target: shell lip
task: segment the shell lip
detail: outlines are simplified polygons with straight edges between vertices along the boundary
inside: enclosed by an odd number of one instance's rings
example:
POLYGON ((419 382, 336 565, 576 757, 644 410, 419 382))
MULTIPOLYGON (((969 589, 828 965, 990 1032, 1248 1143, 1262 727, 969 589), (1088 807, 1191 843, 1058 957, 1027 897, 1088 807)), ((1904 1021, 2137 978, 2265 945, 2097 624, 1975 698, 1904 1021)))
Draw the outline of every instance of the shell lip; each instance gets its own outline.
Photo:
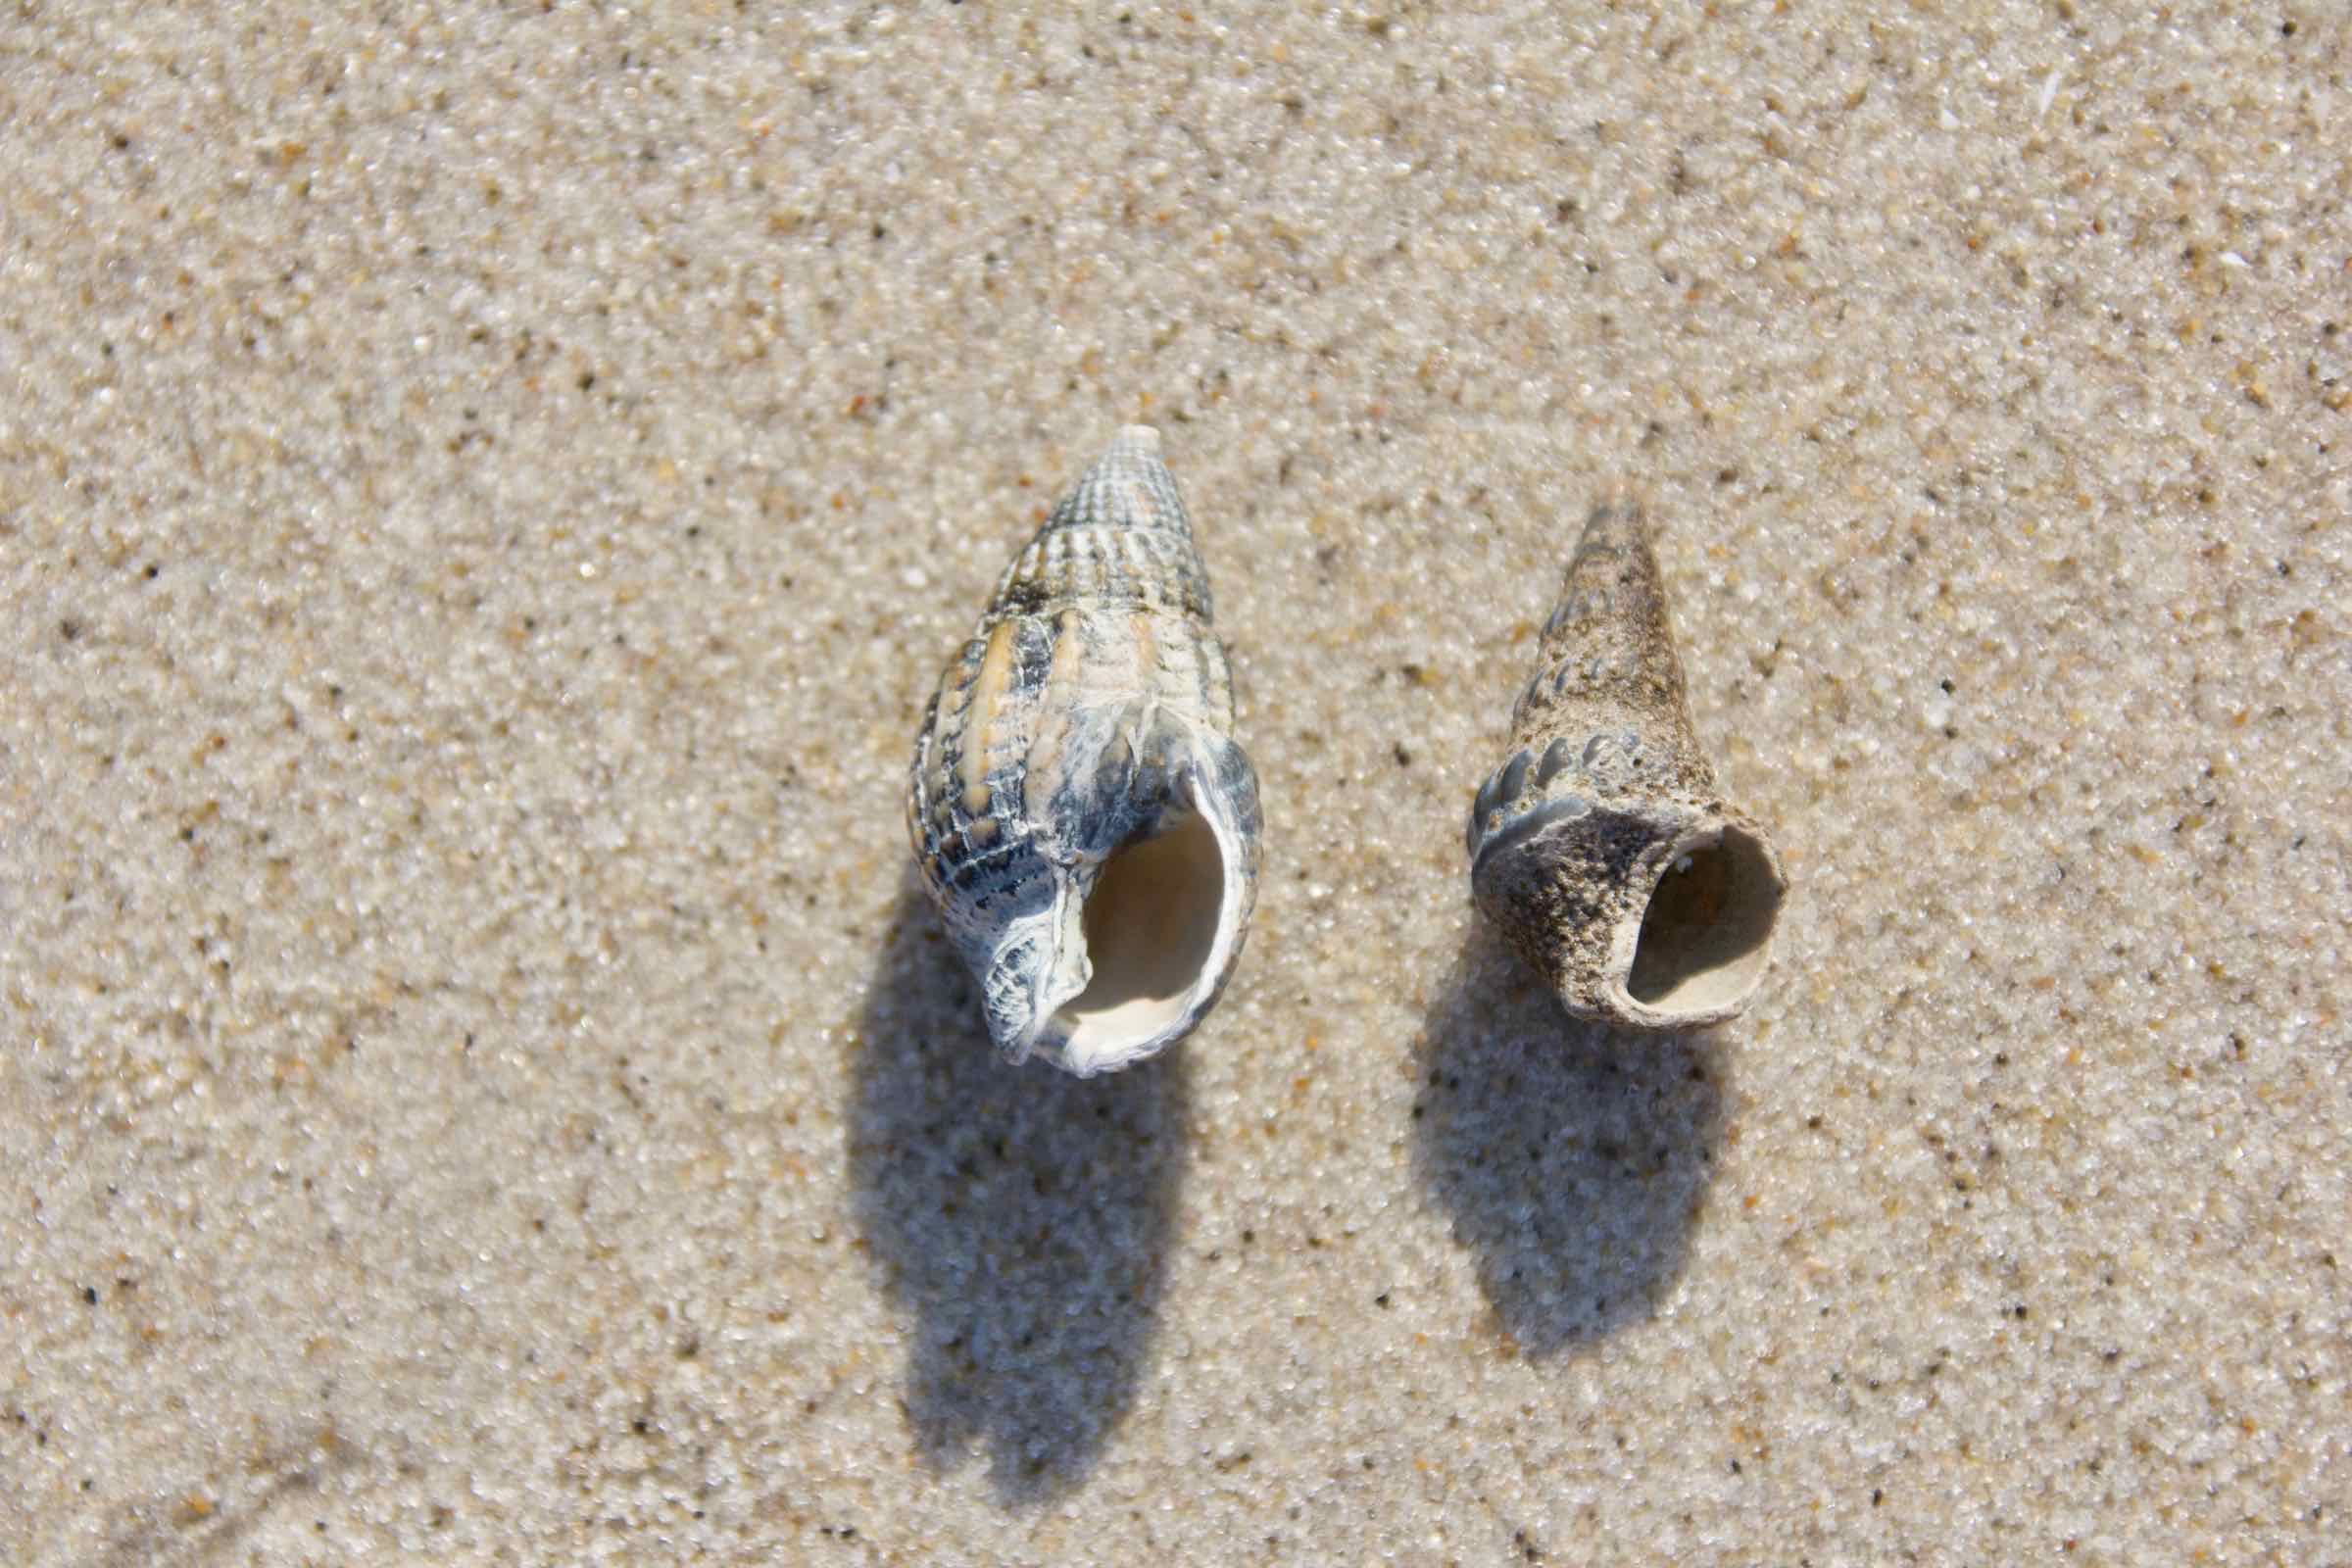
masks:
POLYGON ((1066 975, 1073 966, 1083 982, 1054 996, 1041 994, 1030 1040, 1021 1047, 1081 1077, 1112 1072, 1149 1058, 1187 1036, 1213 1007, 1239 960, 1253 901, 1250 812, 1196 760, 1169 779, 1169 811, 1155 832, 1130 840, 1106 858, 1090 885, 1064 890, 1081 910, 1081 930, 1063 934, 1082 945, 1076 965, 1047 964, 1066 975), (1137 908, 1139 899, 1184 905, 1188 892, 1146 882, 1162 871, 1192 881, 1193 922, 1200 929, 1175 956, 1186 978, 1172 989, 1142 985, 1121 970, 1161 964, 1156 978, 1167 979, 1169 953, 1138 934, 1105 930, 1102 921, 1141 916, 1154 939, 1170 935, 1160 907, 1137 908), (1123 890, 1110 884, 1120 857, 1141 850, 1154 862, 1128 874, 1142 885, 1123 890), (1198 901, 1198 881, 1212 864, 1217 881, 1212 907, 1198 901), (1082 1005, 1101 978, 1113 995, 1095 1008, 1082 1005))
POLYGON ((1591 1013, 1593 999, 1612 1022, 1658 1031, 1692 1030, 1725 1022, 1743 1011, 1763 979, 1788 882, 1771 843, 1757 823, 1720 807, 1710 807, 1643 853, 1630 874, 1628 906, 1611 931, 1607 960, 1598 979, 1598 999, 1563 998, 1574 1011, 1591 1013))

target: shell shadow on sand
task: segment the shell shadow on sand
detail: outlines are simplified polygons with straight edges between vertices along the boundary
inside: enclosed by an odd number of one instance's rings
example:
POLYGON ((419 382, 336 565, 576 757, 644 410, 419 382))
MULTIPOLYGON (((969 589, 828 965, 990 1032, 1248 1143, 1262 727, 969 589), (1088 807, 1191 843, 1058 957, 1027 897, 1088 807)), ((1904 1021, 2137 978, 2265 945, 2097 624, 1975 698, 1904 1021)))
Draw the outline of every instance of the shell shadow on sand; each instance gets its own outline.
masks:
POLYGON ((972 982, 908 869, 869 984, 856 1050, 848 1136, 855 1212, 886 1291, 911 1314, 904 1404, 919 1454, 934 1470, 952 1469, 976 1443, 986 1447, 997 1495, 1009 1506, 1045 1501, 1082 1482, 1131 1404, 1146 1365, 1164 1281, 1178 1181, 1186 1158, 1187 1093, 1183 1051, 1106 1077, 1076 1079, 1040 1061, 1013 1069, 995 1057, 972 982))
POLYGON ((1582 1351, 1616 1330, 1651 1316, 1681 1274, 1692 1226, 1705 1200, 1723 1126, 1724 1052, 1705 1036, 1645 1036, 1574 1020, 1481 920, 1431 1011, 1419 1050, 1420 1091, 1413 1110, 1415 1169, 1475 1256, 1479 1282, 1503 1331, 1531 1357, 1582 1351))

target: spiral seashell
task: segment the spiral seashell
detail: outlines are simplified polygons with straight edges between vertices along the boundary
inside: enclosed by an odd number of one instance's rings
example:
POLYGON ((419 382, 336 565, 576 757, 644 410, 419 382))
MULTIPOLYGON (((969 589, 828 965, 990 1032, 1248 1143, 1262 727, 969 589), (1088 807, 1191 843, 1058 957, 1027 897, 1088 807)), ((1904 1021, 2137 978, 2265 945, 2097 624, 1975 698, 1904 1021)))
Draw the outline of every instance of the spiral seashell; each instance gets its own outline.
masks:
POLYGON ((950 936, 981 983, 987 1024, 1001 1054, 1016 1063, 1035 1053, 1081 1076, 1117 1069, 1151 1056, 1190 1032, 1213 1005, 1240 953, 1253 903, 1261 820, 1253 769, 1230 737, 1234 696, 1226 654, 1211 630, 1210 589, 1156 430, 1129 425, 1076 484, 1003 575, 975 633, 949 666, 925 715, 913 760, 907 825, 922 874, 950 936))
POLYGON ((1745 1007, 1765 968, 1787 879, 1761 826, 1724 804, 1692 732, 1658 569, 1640 509, 1620 503, 1596 509, 1566 570, 1560 598, 1543 631, 1540 666, 1513 708, 1511 751, 1478 791, 1467 832, 1475 904, 1579 1016, 1654 1029, 1691 1028, 1727 1020, 1745 1007))

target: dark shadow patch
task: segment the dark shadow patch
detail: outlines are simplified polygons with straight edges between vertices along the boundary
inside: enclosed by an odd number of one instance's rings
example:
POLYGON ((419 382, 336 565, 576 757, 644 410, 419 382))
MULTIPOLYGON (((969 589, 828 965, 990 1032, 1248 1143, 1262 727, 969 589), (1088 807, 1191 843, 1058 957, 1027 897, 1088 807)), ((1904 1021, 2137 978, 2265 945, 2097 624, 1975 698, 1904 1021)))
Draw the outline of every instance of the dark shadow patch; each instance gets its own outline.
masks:
POLYGON ((1165 1275, 1188 1113, 1184 1046, 1125 1071, 1082 1082, 1041 1062, 1010 1069, 996 1057, 981 1018, 976 984, 949 944, 909 869, 870 980, 856 1047, 848 1135, 855 1213, 885 1289, 912 1314, 904 1405, 921 1458, 936 1471, 953 1467, 976 1442, 986 1446, 998 1497, 1010 1506, 1044 1501, 1080 1484, 1131 1404, 1146 1367, 1165 1275))
POLYGON ((1712 1176, 1722 1126, 1724 1064, 1722 1048, 1698 1036, 1649 1037, 1576 1021, 1481 921, 1430 1012, 1418 1058, 1420 1088, 1413 1111, 1415 1171, 1450 1218, 1454 1236, 1475 1252, 1480 1284, 1503 1331, 1531 1357, 1584 1350, 1619 1328, 1650 1317, 1682 1271, 1690 1231, 1712 1176))

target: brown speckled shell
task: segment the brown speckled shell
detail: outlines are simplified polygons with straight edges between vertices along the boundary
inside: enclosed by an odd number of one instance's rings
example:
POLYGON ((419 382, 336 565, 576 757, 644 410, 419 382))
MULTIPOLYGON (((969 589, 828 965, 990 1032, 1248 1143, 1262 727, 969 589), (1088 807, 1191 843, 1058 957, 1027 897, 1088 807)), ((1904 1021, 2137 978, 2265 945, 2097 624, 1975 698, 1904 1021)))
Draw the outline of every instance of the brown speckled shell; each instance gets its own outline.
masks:
POLYGON ((1785 880, 1762 828, 1720 802, 1713 772, 1692 732, 1660 575, 1642 512, 1630 503, 1595 510, 1564 573, 1559 597, 1544 629, 1537 667, 1513 706, 1510 749, 1478 790, 1467 830, 1478 907, 1579 1015, 1656 1029, 1719 1022, 1742 1008, 1754 985, 1662 1006, 1628 990, 1645 911, 1662 879, 1693 854, 1730 842, 1738 848, 1739 893, 1763 922, 1757 945, 1767 940, 1785 880))

